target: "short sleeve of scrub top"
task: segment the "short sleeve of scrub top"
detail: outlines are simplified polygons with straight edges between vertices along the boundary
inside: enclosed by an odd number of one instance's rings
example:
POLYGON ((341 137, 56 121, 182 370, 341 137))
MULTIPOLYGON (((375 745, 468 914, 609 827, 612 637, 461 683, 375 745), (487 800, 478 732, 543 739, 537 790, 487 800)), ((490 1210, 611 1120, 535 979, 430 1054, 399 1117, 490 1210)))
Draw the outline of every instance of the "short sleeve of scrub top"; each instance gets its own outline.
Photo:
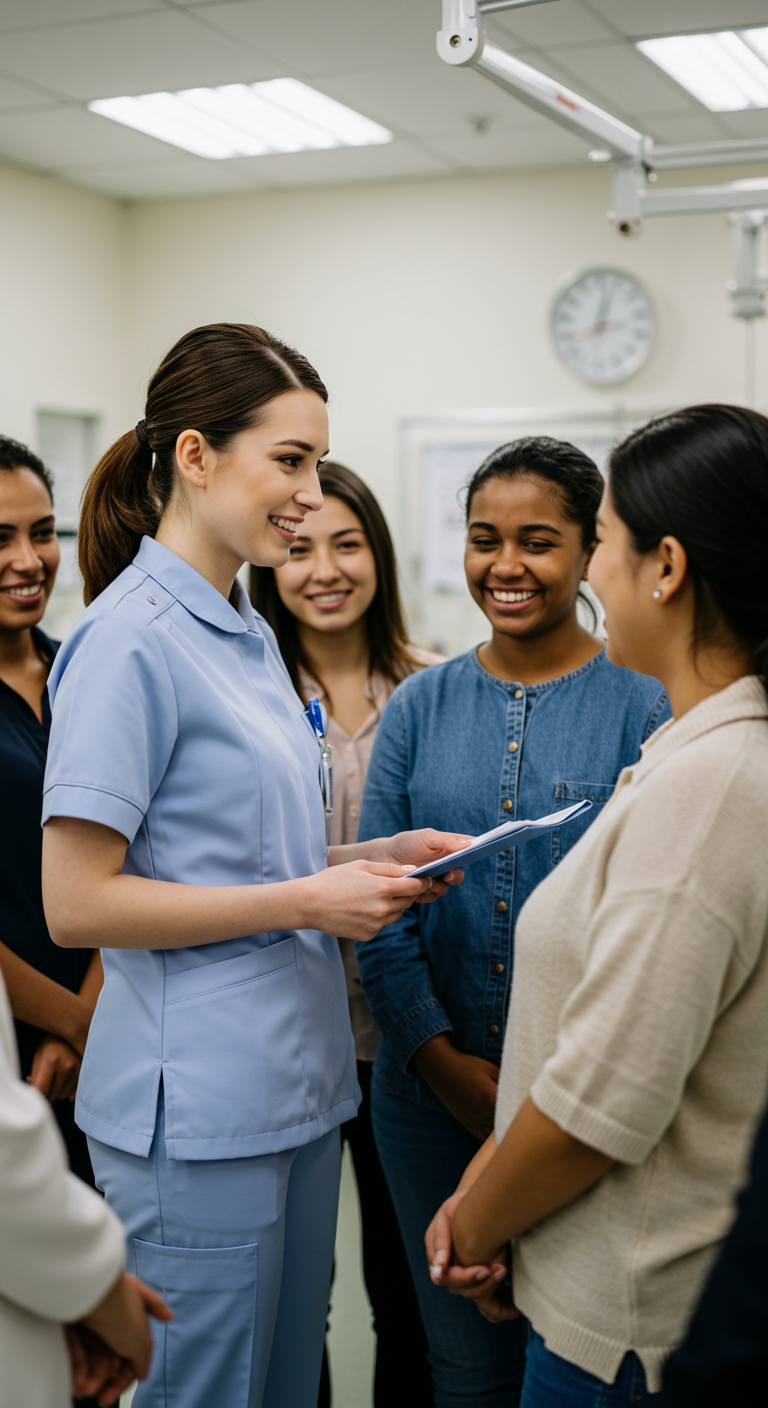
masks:
MULTIPOLYGON (((128 842, 123 873, 189 885, 257 885, 310 875, 325 867, 325 817, 318 783, 318 745, 265 622, 254 614, 239 581, 229 602, 175 553, 146 537, 133 564, 90 606, 60 649, 49 683, 53 710, 43 814, 91 820, 118 831, 128 842)), ((87 1133, 115 1147, 146 1156, 151 1146, 160 1078, 164 1084, 167 1151, 171 1158, 214 1159, 267 1153, 305 1143, 352 1116, 359 1100, 342 967, 336 940, 318 931, 285 929, 184 949, 104 950, 105 982, 91 1028, 78 1091, 77 1122, 87 1133)))

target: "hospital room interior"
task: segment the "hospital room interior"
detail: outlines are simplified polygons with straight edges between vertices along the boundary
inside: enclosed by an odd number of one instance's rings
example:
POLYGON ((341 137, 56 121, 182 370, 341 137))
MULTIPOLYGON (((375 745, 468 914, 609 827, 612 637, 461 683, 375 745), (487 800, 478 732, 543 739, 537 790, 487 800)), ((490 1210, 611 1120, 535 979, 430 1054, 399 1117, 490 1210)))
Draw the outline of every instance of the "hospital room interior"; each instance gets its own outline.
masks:
MULTIPOLYGON (((619 1136, 619 1115, 593 1111, 592 1125, 578 1101, 589 1102, 589 1073, 568 1087, 566 1049, 585 1052, 589 1043, 574 1016, 574 1031, 557 1036, 558 1014, 575 1010, 564 987, 554 1002, 560 959, 554 956, 547 976, 535 973, 529 950, 544 930, 544 892, 564 906, 566 877, 575 888, 575 867, 581 853, 596 879, 612 816, 615 830, 638 789, 659 785, 678 720, 680 698, 691 720, 695 710, 715 709, 713 690, 697 695, 694 665, 684 689, 664 629, 681 632, 684 591, 694 594, 691 658, 708 638, 701 592, 716 613, 719 587, 709 585, 708 548, 695 571, 690 543, 672 520, 640 539, 640 503, 657 505, 653 466, 668 463, 670 475, 684 473, 682 442, 732 445, 733 479, 747 536, 764 513, 768 489, 768 5, 765 0, 0 0, 0 263, 5 330, 0 381, 0 494, 25 484, 35 524, 48 524, 45 544, 29 538, 28 558, 9 556, 8 538, 0 538, 0 711, 7 749, 18 748, 12 706, 29 697, 14 674, 20 630, 34 655, 34 669, 45 672, 29 727, 50 730, 41 890, 38 830, 29 844, 31 884, 51 957, 39 962, 13 933, 17 903, 0 896, 0 956, 10 950, 8 964, 0 963, 19 1035, 20 1071, 26 1087, 37 1085, 42 1140, 55 1115, 73 1173, 106 1195, 103 1285, 96 1273, 91 1303, 106 1293, 122 1254, 106 1242, 127 1230, 128 1271, 155 1289, 143 1304, 153 1318, 154 1367, 139 1370, 127 1350, 111 1360, 118 1399, 85 1383, 103 1321, 68 1335, 73 1384, 6 1397, 0 1385, 0 1408, 59 1408, 65 1401, 176 1408, 524 1408, 658 1402, 659 1408, 684 1408, 689 1402, 747 1408, 764 1400, 768 1317, 764 1262, 759 1316, 755 1298, 739 1323, 758 1317, 762 1391, 752 1396, 749 1376, 705 1399, 700 1385, 686 1398, 685 1375, 710 1341, 706 1333, 679 1349, 718 1250, 733 1223, 736 1197, 748 1182, 750 1155, 768 1087, 768 1049, 739 1046, 759 1004, 768 1031, 768 924, 761 908, 763 947, 752 945, 757 911, 767 899, 755 857, 742 889, 754 883, 754 910, 743 918, 746 996, 722 958, 722 990, 710 999, 690 976, 691 1006, 716 1007, 715 1035, 692 1034, 686 1078, 680 1077, 679 1101, 691 1100, 675 1137, 679 1109, 653 1114, 655 1134, 619 1136), (244 1166, 325 1149, 341 1127, 340 1191, 335 1240, 323 1222, 333 1265, 314 1338, 299 1328, 290 1352, 277 1330, 271 1359, 256 1330, 248 1388, 225 1382, 224 1369, 210 1370, 201 1348, 209 1324, 200 1308, 183 1355, 187 1307, 195 1299, 151 1267, 174 1245, 171 1233, 150 1233, 125 1188, 133 1165, 159 1159, 165 1129, 162 1179, 211 1160, 244 1166), (180 1034, 196 1002, 202 1003, 203 957, 224 940, 229 965, 264 964, 267 944, 314 944, 300 935, 317 934, 342 996, 336 1006, 332 1064, 337 1088, 310 1132, 312 1084, 332 1081, 327 1072, 311 1074, 327 1058, 303 1054, 303 1080, 309 1092, 306 1112, 272 1145, 263 1129, 221 1153, 225 1135, 202 1154, 203 1105, 189 1096, 189 1115, 182 1114, 183 1063, 199 1061, 202 1090, 235 1017, 218 1017, 210 1048, 203 1024, 193 1038, 180 1034), (347 849, 347 860, 401 877, 419 867, 431 872, 410 882, 430 887, 435 904, 404 900, 385 930, 359 932, 321 920, 328 910, 316 901, 318 919, 285 916, 248 929, 222 923, 206 948, 142 941, 136 950, 129 935, 113 944, 92 937, 104 918, 94 902, 81 899, 89 882, 85 851, 66 850, 93 831, 111 838, 110 864, 121 880, 231 886, 238 894, 252 879, 310 883, 291 879, 325 867, 332 873, 334 850, 347 849), (680 1293, 680 1313, 661 1271, 637 1292, 638 1304, 656 1304, 635 1340, 602 1308, 594 1263, 579 1261, 592 1225, 614 1228, 619 1190, 664 1158, 669 1169, 720 1075, 711 1069, 718 1051, 737 1087, 748 1068, 756 1091, 744 1098, 727 1137, 739 1140, 738 1173, 705 1174, 714 1181, 701 1205, 723 1204, 722 1222, 702 1233, 705 1247, 677 1241, 675 1273, 702 1254, 680 1293), (290 719, 273 748, 301 761, 284 774, 306 770, 313 841, 302 850, 293 791, 268 820, 272 782, 262 794, 259 824, 263 856, 272 855, 284 826, 288 859, 249 877, 244 848, 242 864, 216 859, 229 837, 249 826, 241 761, 233 773, 231 814, 222 773, 203 791, 204 762, 189 765, 201 783, 197 794, 190 782, 179 804, 198 859, 163 870, 178 812, 162 801, 199 679, 219 710, 230 688, 244 710, 239 683, 226 675, 238 650, 256 680, 257 656, 248 664, 248 648, 267 650, 269 684, 259 702, 273 720, 278 705, 290 719), (213 511, 204 468, 230 453, 230 430, 220 442, 186 411, 173 423, 169 461, 162 417, 189 364, 190 386, 205 383, 199 358, 217 358, 216 396, 222 406, 245 365, 245 343, 280 378, 247 422, 239 403, 231 418, 237 434, 257 437, 270 425, 271 406, 297 406, 308 427, 285 434, 299 449, 280 462, 280 472, 304 475, 293 502, 264 520, 268 551, 236 556, 224 586, 181 544, 203 542, 195 515, 213 511), (461 1265, 487 1267, 478 1277, 498 1277, 496 1325, 464 1298, 445 1293, 453 1251, 442 1252, 438 1211, 483 1140, 495 1140, 495 1160, 475 1186, 490 1188, 509 1121, 522 1119, 515 1083, 530 1062, 531 1115, 602 1163, 566 1196, 529 1216, 527 1224, 505 1223, 495 1240, 489 1231, 491 1212, 456 1213, 468 1251, 461 1265), (100 950, 107 981, 93 1021, 102 1024, 78 1043, 22 1003, 26 962, 47 974, 51 1002, 59 983, 95 1008, 101 976, 92 988, 100 950), (180 1044, 159 1057, 154 1085, 134 1089, 118 1065, 136 1057, 153 996, 139 996, 141 963, 165 962, 164 1041, 180 1044), (123 619, 135 654, 146 649, 116 587, 141 571, 142 640, 167 662, 168 675, 138 686, 133 704, 127 680, 129 652, 106 641, 123 619), (553 586, 534 554, 550 546, 518 547, 496 522, 512 523, 517 493, 536 532, 572 554, 573 586, 553 586), (126 760, 114 786, 109 780, 85 781, 116 754, 95 738, 104 720, 104 739, 115 739, 105 720, 110 703, 89 704, 85 670, 105 669, 93 690, 108 702, 105 679, 113 673, 115 710, 126 718, 126 760), (120 514, 117 491, 107 487, 109 467, 124 492, 125 524, 140 465, 152 500, 151 513, 137 489, 133 547, 108 568, 104 536, 120 514), (579 1397, 574 1387, 552 1388, 533 1376, 566 1368, 619 1394, 630 1365, 646 1377, 626 1398, 579 1397), (428 1062, 440 1042, 471 1053, 476 1084, 460 1098, 428 1062), (364 602, 347 633, 349 653, 364 640, 366 676, 340 679, 351 655, 323 651, 352 600, 364 602), (534 1056, 520 1054, 545 1021, 546 1000, 553 1002, 552 1053, 534 1085, 534 1056), (425 835, 424 826, 451 837, 440 850, 375 849, 378 836, 425 835), (561 614, 530 630, 530 672, 522 662, 525 613, 561 590, 561 614), (485 1343, 528 1357, 528 1368, 499 1388, 485 1343), (127 802, 128 753, 151 758, 145 803, 127 802), (647 581, 642 609, 651 623, 632 653, 626 592, 647 581), (438 861, 460 853, 481 832, 487 849, 445 884, 438 861), (458 799, 490 770, 493 795, 464 812, 444 799, 450 781, 458 799), (43 1076, 38 1047, 50 1038, 72 1057, 64 1075, 43 1076), (281 1342, 283 1355, 311 1360, 300 1388, 275 1365, 281 1342), (547 838, 499 839, 505 827, 540 821, 547 838), (628 569, 622 599, 614 574, 620 537, 637 569, 628 569), (580 671, 610 670, 582 704, 580 671), (512 958, 520 965, 520 1007, 509 1020, 512 958), (436 1165, 444 1126, 452 1181, 444 1187, 436 1165), (587 1288, 583 1330, 571 1306, 572 1282, 587 1288), (109 1054, 106 1023, 124 1024, 118 1058, 109 1054), (737 477, 766 467, 754 498, 737 477), (115 803, 49 800, 78 790, 115 803), (402 1150, 430 1146, 419 1174, 402 1150), (539 794, 525 783, 525 766, 549 779, 539 794), (651 580, 651 562, 669 544, 665 574, 651 580), (172 725, 160 717, 169 690, 178 690, 172 725), (481 553, 493 553, 497 576, 489 585, 481 553), (128 1113, 151 1099, 149 1125, 128 1113), (480 1087, 490 1113, 469 1115, 480 1087), (507 1247, 504 1280, 490 1248, 507 1247), (368 554, 372 566, 358 568, 343 552, 368 554), (468 1319, 465 1343, 447 1311, 468 1319), (672 587, 683 541, 683 588, 672 587), (526 900, 519 945, 512 941, 519 909, 526 900), (161 485, 161 467, 170 463, 175 488, 161 485), (52 565, 52 497, 59 567, 52 565), (164 1388, 157 1366, 161 1353, 169 1357, 164 1388), (83 701, 78 745, 71 720, 83 701), (108 1130, 132 1126, 112 1147, 108 1130), (550 736, 535 734, 549 708, 550 736), (620 697, 614 675, 634 680, 620 697), (405 1311, 389 1323, 390 1310, 403 1297, 405 1311), (65 871, 77 872, 77 889, 64 884, 65 871), (66 967, 73 955, 87 952, 80 968, 66 967), (210 638, 210 669, 199 655, 210 638), (515 1287, 522 1288, 519 1310, 511 1310, 515 1287), (76 911, 82 915, 82 948, 78 947, 76 911), (165 1323, 161 1296, 175 1318, 165 1323), (427 1233, 429 1268, 420 1248, 427 1233)), ((764 728, 763 626, 768 605, 768 575, 751 577, 738 602, 760 599, 743 634, 733 626, 742 664, 724 677, 723 689, 742 690, 738 721, 707 736, 764 728)), ((19 1293, 21 1312, 14 1303, 16 1271, 0 1277, 0 1314, 42 1317, 48 1326, 70 1321, 47 1302, 19 1293)), ((242 1112, 230 1115, 247 1122, 248 1086, 261 1084, 257 1045, 220 1076, 227 1090, 241 1084, 242 1112)), ((259 1241, 256 1232, 231 1227, 199 1247, 244 1248, 259 1241)), ((755 776, 768 776, 768 738, 749 743, 755 776)), ((753 549, 721 529, 733 570, 753 549)), ((703 523, 708 489, 686 488, 685 501, 703 523)), ((295 1017, 270 1015, 273 1055, 295 1017)), ((313 1238, 323 1218, 322 1201, 310 1202, 303 1235, 313 1238)), ((19 805, 7 791, 1 836, 10 837, 19 805)), ((275 1057, 275 1079, 288 1089, 294 1056, 275 1057)), ((647 1050, 661 1046, 676 1020, 660 1018, 647 1050)), ((10 842, 4 839, 3 886, 21 884, 16 860, 5 873, 10 842)), ((316 949, 305 971, 331 990, 316 949)), ((74 1300, 73 1324, 86 1325, 87 1289, 74 1300)), ((672 1233, 661 1214, 654 1235, 663 1256, 672 1233)), ((668 1220, 686 1204, 685 1182, 676 1183, 668 1220)), ((737 752, 722 761, 722 788, 730 787, 737 752)), ((252 787, 270 776, 265 742, 252 787)), ((731 827, 719 853, 736 844, 732 808, 721 825, 731 827)), ((669 906, 682 881, 658 880, 669 906)), ((716 900, 697 898, 702 915, 720 914, 716 900)), ((209 1331, 215 1338, 231 1313, 221 1308, 209 1331)), ((141 681, 160 668, 152 654, 143 661, 141 681)), ((625 915, 639 893, 625 877, 625 915)), ((225 724, 215 715, 215 749, 222 749, 225 724)), ((658 922, 671 935, 677 922, 671 908, 658 922)), ((254 1293, 258 1325, 265 1253, 254 1293)), ((573 901, 577 915, 587 906, 586 883, 573 901)), ((659 479, 657 522, 662 523, 666 490, 659 479)), ((35 764, 39 792, 45 765, 44 750, 35 764)), ((659 1082, 674 1085, 670 1067, 659 1067, 659 1082)), ((16 498, 0 517, 16 524, 16 498)), ((683 787, 683 743, 678 744, 677 774, 683 787)), ((229 500, 217 499, 216 533, 229 500)), ((761 1203, 763 1250, 766 1249, 766 1202, 761 1203)), ((211 1120, 226 1096, 211 1095, 211 1120)), ((303 1014, 302 1042, 316 1016, 303 1014)), ((690 802, 692 818, 709 802, 690 802)), ((247 968, 232 966, 233 984, 247 968)), ((754 817, 766 803, 754 795, 754 817)), ((284 981, 273 971, 259 981, 284 981)), ((8 1131, 0 1116, 0 1146, 8 1131)))

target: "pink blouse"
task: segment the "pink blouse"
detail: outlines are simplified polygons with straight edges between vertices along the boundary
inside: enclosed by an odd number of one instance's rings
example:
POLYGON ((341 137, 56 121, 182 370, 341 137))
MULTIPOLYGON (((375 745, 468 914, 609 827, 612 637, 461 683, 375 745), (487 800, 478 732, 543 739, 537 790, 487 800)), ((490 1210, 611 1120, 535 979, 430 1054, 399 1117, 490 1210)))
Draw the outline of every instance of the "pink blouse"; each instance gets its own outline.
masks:
MULTIPOLYGON (((376 732, 383 709, 397 685, 375 672, 365 685, 365 692, 372 705, 372 712, 351 738, 330 714, 328 738, 332 748, 334 807, 331 832, 331 845, 354 844, 356 840, 365 778, 376 732)), ((378 1030, 364 994, 352 939, 340 938, 339 942, 345 969, 350 1015, 358 1060, 373 1061, 378 1041, 378 1030)), ((305 703, 312 697, 325 698, 323 689, 306 671, 299 667, 301 695, 305 703)), ((416 670, 442 661, 446 658, 410 644, 408 648, 416 670)), ((413 672, 404 666, 403 678, 413 672)))

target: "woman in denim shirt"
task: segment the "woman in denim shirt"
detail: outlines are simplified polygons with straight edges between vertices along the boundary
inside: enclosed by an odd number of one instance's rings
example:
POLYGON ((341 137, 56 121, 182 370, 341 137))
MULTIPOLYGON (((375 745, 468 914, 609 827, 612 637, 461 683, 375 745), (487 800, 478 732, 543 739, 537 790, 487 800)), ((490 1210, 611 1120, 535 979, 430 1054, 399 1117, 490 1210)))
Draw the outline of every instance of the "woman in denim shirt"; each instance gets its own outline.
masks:
POLYGON ((491 1130, 513 964, 515 919, 524 902, 609 800, 621 768, 636 761, 642 742, 670 715, 661 684, 609 663, 602 643, 577 621, 577 599, 595 542, 595 518, 604 483, 594 463, 572 445, 541 437, 516 441, 495 451, 474 474, 467 493, 468 534, 465 565, 470 591, 492 624, 492 639, 475 650, 413 676, 397 689, 384 712, 372 753, 361 814, 360 839, 425 825, 479 834, 505 821, 540 816, 588 797, 593 805, 586 817, 547 837, 474 865, 438 909, 412 909, 357 952, 366 995, 381 1032, 372 1085, 372 1113, 378 1148, 401 1225, 429 1341, 437 1408, 510 1408, 519 1402, 525 1361, 525 1321, 490 1326, 461 1298, 445 1297, 429 1282, 423 1236, 436 1207, 452 1192, 468 1161, 491 1130))

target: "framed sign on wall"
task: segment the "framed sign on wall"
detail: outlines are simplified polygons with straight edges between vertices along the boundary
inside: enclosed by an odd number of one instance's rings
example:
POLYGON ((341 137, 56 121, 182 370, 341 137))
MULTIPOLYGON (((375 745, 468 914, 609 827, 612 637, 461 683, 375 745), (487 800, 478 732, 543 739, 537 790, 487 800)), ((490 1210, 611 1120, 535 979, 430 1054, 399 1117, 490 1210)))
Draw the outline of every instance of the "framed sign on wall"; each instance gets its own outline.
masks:
MULTIPOLYGON (((413 640, 447 655, 458 654, 488 638, 489 624, 466 588, 463 566, 465 534, 464 489, 473 472, 494 448, 523 436, 546 435, 572 442, 588 453, 603 471, 611 448, 633 428, 669 408, 628 409, 621 404, 608 411, 571 411, 542 408, 512 408, 467 410, 408 419, 400 427, 400 513, 395 532, 405 604, 413 640)), ((594 599, 599 624, 603 616, 598 602, 594 599)), ((584 622, 593 626, 589 612, 584 622)))

